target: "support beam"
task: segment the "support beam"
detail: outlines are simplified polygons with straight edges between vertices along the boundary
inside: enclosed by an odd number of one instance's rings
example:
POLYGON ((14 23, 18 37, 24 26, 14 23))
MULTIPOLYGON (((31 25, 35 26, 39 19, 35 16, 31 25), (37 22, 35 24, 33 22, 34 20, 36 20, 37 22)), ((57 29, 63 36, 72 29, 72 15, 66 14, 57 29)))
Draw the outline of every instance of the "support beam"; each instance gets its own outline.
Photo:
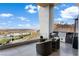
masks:
POLYGON ((40 36, 41 34, 44 38, 48 38, 49 40, 49 35, 52 31, 53 33, 52 23, 53 25, 53 5, 45 4, 37 4, 40 5, 39 15, 40 27, 40 36))

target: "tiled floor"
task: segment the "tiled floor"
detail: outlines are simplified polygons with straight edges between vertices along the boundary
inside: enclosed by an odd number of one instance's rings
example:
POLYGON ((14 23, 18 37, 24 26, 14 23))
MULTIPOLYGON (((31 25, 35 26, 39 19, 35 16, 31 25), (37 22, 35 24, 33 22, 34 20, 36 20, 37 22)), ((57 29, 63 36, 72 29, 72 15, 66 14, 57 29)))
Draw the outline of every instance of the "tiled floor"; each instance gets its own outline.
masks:
POLYGON ((78 56, 78 50, 77 49, 73 49, 71 44, 63 43, 61 41, 60 46, 60 50, 56 52, 54 52, 50 55, 53 56, 51 55, 56 56, 78 56))
MULTIPOLYGON (((3 56, 37 56, 36 50, 35 46, 36 48, 36 43, 31 43, 33 44, 24 45, 15 47, 2 50, 0 50, 0 55, 3 56)), ((78 54, 77 55, 78 51, 76 49, 72 49, 72 48, 71 44, 69 44, 61 43, 60 48, 60 50, 56 52, 51 52, 53 53, 49 56, 77 56, 78 54)))

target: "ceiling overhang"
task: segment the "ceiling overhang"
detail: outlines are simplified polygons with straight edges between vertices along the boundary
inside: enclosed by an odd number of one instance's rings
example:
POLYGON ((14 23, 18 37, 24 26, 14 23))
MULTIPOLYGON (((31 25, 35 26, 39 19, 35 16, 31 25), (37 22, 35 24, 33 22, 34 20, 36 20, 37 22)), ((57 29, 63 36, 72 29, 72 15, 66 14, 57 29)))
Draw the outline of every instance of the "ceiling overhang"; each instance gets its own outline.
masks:
POLYGON ((79 3, 76 3, 77 6, 79 6, 79 3))
MULTIPOLYGON (((40 6, 49 6, 47 5, 53 6, 59 3, 36 3, 40 6)), ((79 3, 74 3, 78 6, 79 6, 79 3)))
POLYGON ((43 7, 46 6, 54 6, 56 4, 54 3, 37 3, 38 5, 43 7))

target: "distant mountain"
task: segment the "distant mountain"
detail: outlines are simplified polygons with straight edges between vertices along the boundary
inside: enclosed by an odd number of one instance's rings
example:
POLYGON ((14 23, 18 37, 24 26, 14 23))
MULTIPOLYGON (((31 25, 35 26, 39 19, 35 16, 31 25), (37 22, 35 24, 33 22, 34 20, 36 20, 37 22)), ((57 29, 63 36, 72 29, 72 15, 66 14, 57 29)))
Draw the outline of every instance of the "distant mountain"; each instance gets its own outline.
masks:
POLYGON ((74 32, 74 24, 70 25, 66 24, 54 24, 53 27, 54 27, 54 31, 58 31, 65 32, 74 32))
POLYGON ((6 30, 11 31, 14 30, 12 31, 19 30, 35 30, 33 29, 0 29, 0 31, 5 31, 6 30))
POLYGON ((0 29, 0 34, 5 34, 16 33, 20 33, 31 32, 36 31, 32 29, 0 29))

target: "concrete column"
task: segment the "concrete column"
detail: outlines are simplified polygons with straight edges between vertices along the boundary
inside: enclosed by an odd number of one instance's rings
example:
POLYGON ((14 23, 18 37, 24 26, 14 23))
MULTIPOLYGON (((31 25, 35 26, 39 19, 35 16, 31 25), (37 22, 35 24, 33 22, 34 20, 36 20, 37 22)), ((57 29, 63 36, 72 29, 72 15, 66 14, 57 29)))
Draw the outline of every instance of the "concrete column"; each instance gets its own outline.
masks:
POLYGON ((54 26, 53 28, 54 22, 53 10, 54 5, 52 5, 51 7, 50 5, 49 16, 49 33, 52 33, 54 29, 53 30, 54 26))
POLYGON ((49 33, 53 31, 52 24, 53 20, 52 22, 53 18, 53 14, 52 16, 53 12, 52 8, 53 9, 52 7, 54 6, 51 7, 50 5, 44 5, 44 4, 40 6, 39 15, 40 27, 40 37, 41 35, 45 38, 48 38, 49 40, 49 33))

